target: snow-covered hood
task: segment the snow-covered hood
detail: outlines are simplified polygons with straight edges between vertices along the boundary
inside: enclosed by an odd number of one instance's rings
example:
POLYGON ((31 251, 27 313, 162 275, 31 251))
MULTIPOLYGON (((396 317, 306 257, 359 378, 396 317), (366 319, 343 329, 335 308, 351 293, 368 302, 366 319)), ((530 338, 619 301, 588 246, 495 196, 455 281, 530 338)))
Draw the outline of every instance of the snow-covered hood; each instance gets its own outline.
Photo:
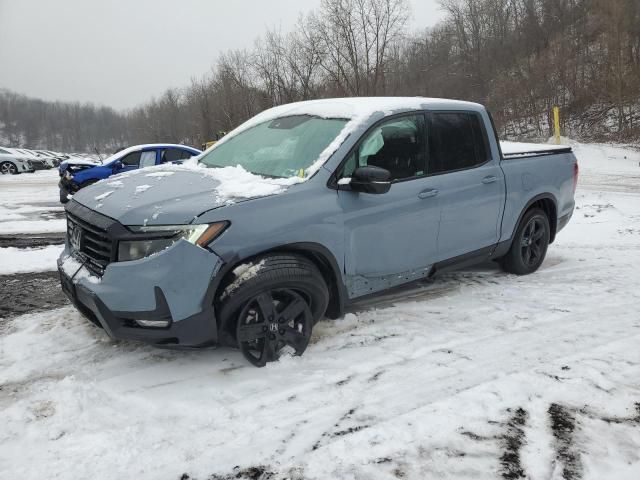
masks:
POLYGON ((84 166, 93 166, 100 165, 100 163, 99 162, 80 159, 74 159, 76 158, 72 159, 69 159, 62 161, 60 165, 63 166, 81 165, 84 166))
POLYGON ((111 177, 81 190, 73 196, 74 200, 89 208, 114 219, 125 225, 160 225, 187 224, 193 221, 195 217, 209 210, 253 198, 282 193, 289 186, 302 180, 296 178, 286 179, 270 179, 251 174, 240 167, 208 168, 196 166, 192 162, 189 166, 171 165, 147 168, 111 177))

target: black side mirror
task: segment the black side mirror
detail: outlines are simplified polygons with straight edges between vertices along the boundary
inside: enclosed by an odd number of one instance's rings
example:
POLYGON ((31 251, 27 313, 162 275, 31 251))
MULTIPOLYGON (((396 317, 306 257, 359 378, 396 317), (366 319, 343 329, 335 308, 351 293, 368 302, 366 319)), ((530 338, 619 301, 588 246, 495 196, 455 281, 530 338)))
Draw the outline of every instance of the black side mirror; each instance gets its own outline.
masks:
POLYGON ((391 186, 390 173, 388 170, 374 166, 364 166, 356 169, 353 174, 349 184, 352 190, 358 192, 374 194, 383 194, 388 192, 391 186))
POLYGON ((119 160, 118 160, 114 162, 113 166, 113 170, 114 172, 119 170, 123 168, 123 165, 121 161, 119 160))

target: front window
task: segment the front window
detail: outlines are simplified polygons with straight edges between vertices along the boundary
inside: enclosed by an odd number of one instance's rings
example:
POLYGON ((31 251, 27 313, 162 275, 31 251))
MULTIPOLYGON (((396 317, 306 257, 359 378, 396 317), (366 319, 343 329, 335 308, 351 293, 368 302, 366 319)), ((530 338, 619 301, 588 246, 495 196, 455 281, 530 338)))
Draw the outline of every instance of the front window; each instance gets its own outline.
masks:
POLYGON ((384 121, 367 134, 359 143, 357 147, 344 163, 340 177, 351 177, 357 168, 367 166, 376 166, 389 171, 391 180, 402 180, 426 175, 425 134, 425 122, 422 114, 394 118, 384 121))
POLYGON ((297 115, 278 118, 249 128, 222 143, 201 158, 200 162, 208 167, 216 167, 239 166, 252 173, 265 176, 286 178, 295 176, 304 177, 306 169, 313 165, 322 153, 340 133, 348 121, 344 119, 327 119, 306 115, 297 115))

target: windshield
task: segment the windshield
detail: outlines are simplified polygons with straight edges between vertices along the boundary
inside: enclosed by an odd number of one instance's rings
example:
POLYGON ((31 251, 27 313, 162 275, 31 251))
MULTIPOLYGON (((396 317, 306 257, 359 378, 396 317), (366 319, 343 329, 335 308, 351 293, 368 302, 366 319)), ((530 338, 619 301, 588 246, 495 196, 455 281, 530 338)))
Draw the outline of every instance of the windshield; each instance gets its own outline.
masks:
POLYGON ((306 170, 317 160, 320 155, 339 134, 347 122, 347 119, 327 119, 305 115, 298 115, 278 118, 249 128, 224 142, 202 156, 199 162, 208 167, 240 166, 249 172, 259 175, 285 178, 295 176, 304 177, 306 170))

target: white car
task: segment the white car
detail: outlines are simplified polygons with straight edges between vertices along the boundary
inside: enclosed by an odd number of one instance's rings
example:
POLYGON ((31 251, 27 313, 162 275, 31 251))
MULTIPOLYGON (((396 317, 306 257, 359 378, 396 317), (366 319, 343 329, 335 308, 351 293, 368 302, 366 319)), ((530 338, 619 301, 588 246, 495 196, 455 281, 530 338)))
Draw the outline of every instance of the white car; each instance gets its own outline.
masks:
POLYGON ((31 173, 35 171, 33 164, 29 156, 15 149, 0 147, 0 173, 5 174, 31 173))
POLYGON ((51 168, 48 162, 41 155, 34 151, 28 149, 20 148, 13 148, 12 150, 20 153, 24 155, 28 159, 29 159, 34 170, 41 170, 51 168))

